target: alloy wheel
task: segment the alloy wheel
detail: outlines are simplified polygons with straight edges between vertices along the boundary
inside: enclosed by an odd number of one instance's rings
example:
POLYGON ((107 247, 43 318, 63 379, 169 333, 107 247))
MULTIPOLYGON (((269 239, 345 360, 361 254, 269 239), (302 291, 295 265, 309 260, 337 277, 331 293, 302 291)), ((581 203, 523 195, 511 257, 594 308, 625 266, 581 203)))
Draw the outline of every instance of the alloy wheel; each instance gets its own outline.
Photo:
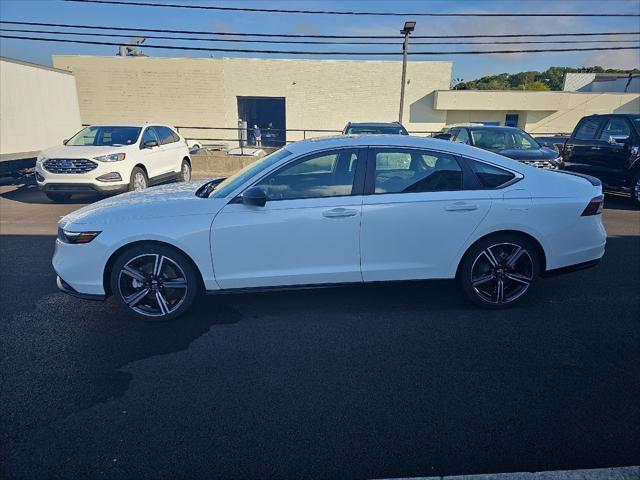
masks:
POLYGON ((183 181, 187 182, 190 181, 191 177, 191 170, 188 163, 185 160, 182 165, 182 175, 183 181))
POLYGON ((636 201, 640 203, 640 175, 636 180, 634 187, 633 195, 634 195, 636 201))
POLYGON ((184 271, 175 261, 168 257, 160 254, 143 254, 130 259, 121 269, 118 278, 118 286, 122 298, 129 308, 142 315, 150 317, 164 317, 176 311, 184 301, 188 292, 188 281, 184 271))
POLYGON ((142 172, 136 172, 134 176, 134 180, 133 182, 135 191, 141 191, 147 188, 147 182, 145 176, 142 172))
POLYGON ((533 260, 527 251, 522 246, 511 243, 500 243, 489 246, 476 257, 471 270, 471 285, 476 294, 485 301, 494 304, 506 304, 514 301, 523 295, 528 289, 533 280, 534 272, 533 260))

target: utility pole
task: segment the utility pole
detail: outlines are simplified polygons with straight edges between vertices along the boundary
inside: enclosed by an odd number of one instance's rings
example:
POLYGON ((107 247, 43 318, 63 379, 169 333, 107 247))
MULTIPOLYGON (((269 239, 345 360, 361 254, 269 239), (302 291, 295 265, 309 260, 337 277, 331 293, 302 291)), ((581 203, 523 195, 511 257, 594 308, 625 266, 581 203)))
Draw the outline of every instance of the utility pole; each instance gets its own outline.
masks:
POLYGON ((414 31, 416 22, 410 21, 405 22, 404 28, 399 32, 404 35, 403 50, 402 80, 401 86, 400 97, 399 118, 399 122, 402 123, 403 119, 404 95, 405 91, 406 77, 406 72, 408 49, 408 42, 410 33, 414 31))

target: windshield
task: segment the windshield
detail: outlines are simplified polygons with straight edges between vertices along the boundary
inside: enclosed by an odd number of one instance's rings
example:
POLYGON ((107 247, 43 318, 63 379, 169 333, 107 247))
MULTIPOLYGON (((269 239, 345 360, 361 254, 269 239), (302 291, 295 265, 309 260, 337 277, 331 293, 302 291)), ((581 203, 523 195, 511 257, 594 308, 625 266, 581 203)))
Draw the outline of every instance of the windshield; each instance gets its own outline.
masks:
POLYGON ((241 185, 247 181, 291 154, 291 152, 282 148, 245 167, 220 183, 215 189, 213 193, 213 198, 225 197, 232 193, 241 185))
POLYGON ((122 146, 135 144, 142 128, 136 127, 108 126, 91 126, 83 129, 66 142, 66 146, 122 146))
POLYGON ((353 126, 348 128, 347 134, 386 134, 405 135, 407 134, 403 127, 391 126, 353 126))
POLYGON ((539 149, 540 145, 527 133, 517 130, 481 129, 470 130, 474 146, 484 149, 494 151, 509 150, 513 149, 522 150, 528 150, 539 149))

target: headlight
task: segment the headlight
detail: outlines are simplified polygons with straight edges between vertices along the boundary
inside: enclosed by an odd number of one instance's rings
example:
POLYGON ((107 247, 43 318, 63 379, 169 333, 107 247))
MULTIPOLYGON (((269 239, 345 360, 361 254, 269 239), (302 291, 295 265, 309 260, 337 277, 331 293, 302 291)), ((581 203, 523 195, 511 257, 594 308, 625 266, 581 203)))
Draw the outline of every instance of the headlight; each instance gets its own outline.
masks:
POLYGON ((85 244, 91 242, 95 238, 102 232, 98 231, 73 232, 60 227, 58 229, 58 238, 61 242, 65 243, 74 244, 85 244))
POLYGON ((95 157, 93 158, 96 160, 102 162, 110 162, 121 161, 125 159, 126 155, 125 153, 114 153, 116 154, 111 154, 95 157))

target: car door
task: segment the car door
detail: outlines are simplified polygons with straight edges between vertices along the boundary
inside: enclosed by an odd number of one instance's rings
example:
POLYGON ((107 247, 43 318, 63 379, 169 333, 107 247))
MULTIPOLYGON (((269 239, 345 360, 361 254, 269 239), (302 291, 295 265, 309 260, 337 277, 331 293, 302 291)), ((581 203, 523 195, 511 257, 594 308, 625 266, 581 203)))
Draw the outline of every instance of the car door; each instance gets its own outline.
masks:
POLYGON ((283 167, 252 184, 264 190, 268 200, 263 207, 247 205, 238 197, 230 201, 215 218, 211 232, 211 243, 213 263, 216 279, 222 289, 352 282, 361 282, 359 242, 364 168, 361 150, 350 148, 318 152, 289 162, 283 167))
POLYGON ((631 141, 631 126, 627 119, 620 117, 611 116, 607 117, 599 133, 596 145, 596 153, 593 159, 593 174, 602 180, 605 184, 615 186, 620 186, 624 185, 627 163, 630 156, 631 141))
POLYGON ((172 173, 181 171, 180 169, 182 158, 180 158, 181 152, 181 144, 175 139, 179 139, 170 128, 163 126, 154 126, 160 139, 160 154, 158 163, 160 164, 160 175, 165 176, 171 176, 172 173))
POLYGON ((597 163, 601 146, 597 136, 605 118, 598 116, 583 118, 574 131, 571 138, 567 142, 563 151, 563 169, 593 175, 599 177, 597 163))
POLYGON ((143 165, 145 166, 149 178, 153 178, 159 176, 162 172, 162 152, 159 137, 155 127, 149 126, 144 130, 140 144, 140 153, 143 165), (157 145, 149 147, 145 146, 146 142, 156 142, 157 145))
POLYGON ((491 205, 491 198, 486 190, 465 190, 467 179, 472 175, 465 164, 450 154, 426 150, 389 147, 369 148, 366 188, 362 211, 361 250, 362 277, 364 281, 405 280, 410 279, 445 278, 450 275, 451 263, 472 233, 486 215, 491 205))

